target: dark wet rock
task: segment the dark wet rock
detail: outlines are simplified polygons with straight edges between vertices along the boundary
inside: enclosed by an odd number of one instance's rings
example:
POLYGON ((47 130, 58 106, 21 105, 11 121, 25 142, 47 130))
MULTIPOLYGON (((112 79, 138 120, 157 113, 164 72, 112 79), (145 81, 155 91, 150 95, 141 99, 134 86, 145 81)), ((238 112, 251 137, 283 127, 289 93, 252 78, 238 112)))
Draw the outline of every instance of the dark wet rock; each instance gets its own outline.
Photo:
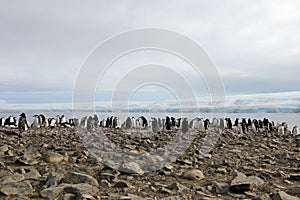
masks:
POLYGON ((203 171, 201 171, 197 169, 192 169, 194 170, 190 170, 184 173, 183 176, 184 178, 192 180, 198 180, 205 179, 205 177, 202 172, 203 171))
POLYGON ((289 187, 286 192, 289 194, 293 195, 297 195, 300 196, 300 186, 296 186, 292 187, 289 187))
POLYGON ((123 180, 121 180, 117 181, 117 183, 113 186, 116 188, 127 188, 131 187, 129 183, 128 182, 123 180))
POLYGON ((294 173, 289 175, 290 178, 288 178, 292 181, 300 181, 300 173, 294 173))
POLYGON ((164 188, 162 188, 158 191, 163 194, 166 194, 169 195, 174 193, 172 191, 168 189, 163 187, 164 188))

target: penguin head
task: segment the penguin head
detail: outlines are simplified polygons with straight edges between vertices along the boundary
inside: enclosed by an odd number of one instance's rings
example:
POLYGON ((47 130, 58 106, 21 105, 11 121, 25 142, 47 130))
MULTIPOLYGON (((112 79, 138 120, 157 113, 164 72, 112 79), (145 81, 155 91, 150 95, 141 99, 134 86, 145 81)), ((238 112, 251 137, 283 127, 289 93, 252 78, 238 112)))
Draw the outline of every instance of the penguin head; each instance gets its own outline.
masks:
POLYGON ((25 113, 21 113, 20 116, 21 117, 27 118, 26 117, 25 113))

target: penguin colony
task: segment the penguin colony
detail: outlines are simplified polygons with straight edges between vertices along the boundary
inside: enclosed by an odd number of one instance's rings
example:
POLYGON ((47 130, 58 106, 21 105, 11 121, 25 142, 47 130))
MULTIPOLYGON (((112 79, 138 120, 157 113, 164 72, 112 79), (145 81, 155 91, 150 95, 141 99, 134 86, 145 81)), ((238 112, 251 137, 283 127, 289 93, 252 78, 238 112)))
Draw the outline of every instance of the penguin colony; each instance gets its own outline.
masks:
POLYGON ((295 126, 289 131, 288 124, 284 122, 280 124, 265 118, 262 120, 241 118, 243 119, 236 118, 233 124, 230 118, 213 118, 211 123, 209 119, 195 118, 189 121, 187 118, 176 118, 167 116, 163 119, 159 118, 152 118, 148 121, 144 116, 138 117, 140 118, 129 117, 122 123, 118 117, 113 116, 100 120, 97 115, 83 117, 80 121, 76 118, 67 119, 64 115, 58 115, 55 117, 46 119, 46 117, 42 114, 34 115, 32 124, 30 126, 27 119, 25 113, 21 113, 18 122, 15 116, 10 116, 6 118, 0 118, 0 127, 18 128, 20 132, 24 132, 29 129, 50 128, 61 127, 70 128, 74 128, 76 127, 85 129, 89 131, 93 131, 98 127, 116 129, 131 129, 150 130, 155 133, 161 131, 181 130, 183 133, 187 133, 189 130, 196 131, 203 133, 207 131, 209 127, 218 127, 222 129, 234 129, 242 134, 246 134, 250 129, 257 134, 259 131, 276 132, 281 135, 288 134, 299 135, 299 128, 295 126))

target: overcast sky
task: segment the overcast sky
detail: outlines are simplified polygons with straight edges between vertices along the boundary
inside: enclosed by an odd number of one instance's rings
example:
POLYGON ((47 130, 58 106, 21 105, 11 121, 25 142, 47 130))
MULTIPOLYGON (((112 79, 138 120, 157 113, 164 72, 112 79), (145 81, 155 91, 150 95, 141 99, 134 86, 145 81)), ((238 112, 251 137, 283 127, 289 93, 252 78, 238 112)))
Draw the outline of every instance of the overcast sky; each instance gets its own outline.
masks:
MULTIPOLYGON (((109 0, 81 1, 71 0, 67 1, 55 0, 42 1, 38 0, 19 1, 11 0, 0 0, 0 102, 15 103, 71 102, 73 86, 81 65, 90 52, 100 43, 106 39, 121 32, 144 27, 157 27, 173 30, 192 38, 204 48, 217 67, 224 82, 224 86, 227 94, 262 93, 296 91, 300 91, 300 1, 260 0, 246 0, 242 1, 228 0, 209 0, 205 1, 193 0, 186 1, 178 0, 152 1, 128 0, 116 1, 109 0)), ((139 60, 144 64, 143 60, 159 59, 164 60, 157 55, 145 52, 144 57, 140 55, 128 57, 121 65, 128 63, 128 59, 139 60)), ((99 100, 107 100, 106 96, 110 89, 104 85, 98 94, 99 100)), ((161 94, 162 98, 167 98, 167 94, 161 94)), ((149 98, 142 94, 143 100, 149 98)), ((166 55, 165 60, 171 59, 166 55)))

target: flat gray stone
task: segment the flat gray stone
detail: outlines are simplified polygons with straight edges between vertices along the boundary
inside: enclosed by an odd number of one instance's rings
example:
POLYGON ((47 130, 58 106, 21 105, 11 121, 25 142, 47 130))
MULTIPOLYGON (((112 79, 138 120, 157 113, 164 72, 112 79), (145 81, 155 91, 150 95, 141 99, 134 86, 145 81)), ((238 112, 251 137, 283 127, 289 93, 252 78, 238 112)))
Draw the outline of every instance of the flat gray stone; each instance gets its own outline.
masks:
POLYGON ((144 171, 140 168, 139 164, 138 164, 134 162, 127 162, 129 163, 125 163, 119 168, 119 172, 120 171, 130 174, 134 174, 143 175, 144 173, 144 171))
POLYGON ((272 199, 275 200, 300 200, 298 197, 294 196, 292 196, 282 191, 279 191, 278 193, 274 195, 272 199))
POLYGON ((98 181, 96 179, 89 175, 77 172, 72 172, 67 179, 67 181, 68 181, 74 184, 82 183, 86 183, 90 185, 97 186, 95 187, 99 186, 98 181))
POLYGON ((1 186, 0 191, 1 192, 4 194, 8 196, 11 195, 31 195, 33 192, 33 188, 29 181, 23 181, 21 182, 7 183, 1 186))
POLYGON ((61 186, 57 187, 53 187, 47 188, 41 191, 40 194, 43 198, 52 199, 54 199, 58 197, 63 191, 65 187, 66 186, 61 186))
POLYGON ((79 183, 81 184, 72 184, 65 187, 64 190, 65 192, 75 194, 92 194, 92 195, 97 193, 100 190, 97 187, 89 185, 90 184, 83 183, 79 183))
POLYGON ((8 175, 0 179, 0 184, 2 185, 7 183, 11 183, 23 181, 25 178, 22 174, 16 173, 15 173, 11 175, 8 175))
POLYGON ((47 178, 46 183, 47 186, 55 186, 59 184, 64 177, 64 176, 65 175, 54 172, 50 172, 47 178))
POLYGON ((254 186, 259 186, 265 183, 264 182, 264 181, 258 177, 254 176, 249 176, 248 178, 245 174, 238 172, 237 175, 237 177, 233 179, 231 183, 230 188, 233 192, 243 192, 248 191, 254 186))

